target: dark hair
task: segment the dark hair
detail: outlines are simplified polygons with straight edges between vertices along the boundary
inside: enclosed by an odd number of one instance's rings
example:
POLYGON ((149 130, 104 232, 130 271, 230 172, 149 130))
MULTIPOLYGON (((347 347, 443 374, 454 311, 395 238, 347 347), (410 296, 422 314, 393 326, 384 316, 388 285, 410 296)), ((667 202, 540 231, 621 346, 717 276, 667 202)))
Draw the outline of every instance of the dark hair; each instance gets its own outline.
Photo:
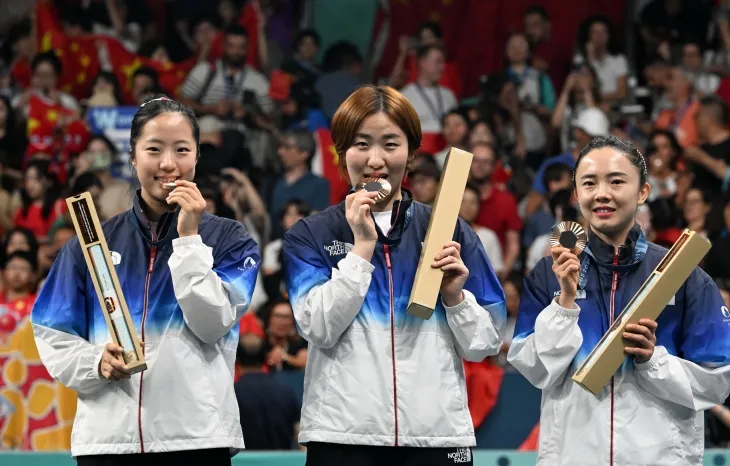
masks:
POLYGON ((578 221, 579 214, 578 210, 571 202, 573 194, 572 190, 568 189, 565 189, 554 192, 549 200, 550 209, 554 217, 557 217, 557 209, 562 208, 562 216, 561 221, 578 221))
POLYGON ((565 174, 567 173, 568 176, 572 176, 572 169, 568 165, 561 163, 553 163, 546 168, 543 174, 542 181, 546 189, 550 183, 556 181, 560 181, 565 174))
POLYGON ((646 152, 649 158, 658 150, 653 141, 655 137, 660 136, 666 137, 674 153, 674 155, 669 165, 672 170, 676 172, 677 163, 683 152, 683 148, 679 143, 675 135, 671 130, 665 129, 654 129, 651 133, 648 139, 650 144, 646 147, 646 152))
POLYGON ((254 367, 259 368, 265 365, 266 357, 267 355, 263 340, 257 337, 257 341, 248 343, 248 341, 240 342, 238 344, 236 355, 236 361, 241 367, 248 368, 254 367))
POLYGON ((63 68, 61 60, 58 57, 53 51, 50 51, 38 54, 33 58, 31 67, 34 73, 38 66, 43 63, 48 63, 53 67, 55 72, 57 76, 60 76, 63 68))
POLYGON ((144 76, 148 77, 154 81, 154 85, 159 85, 159 74, 154 68, 147 66, 141 66, 135 70, 133 74, 133 79, 139 76, 144 76))
POLYGON ((281 209, 279 213, 279 220, 283 222, 283 218, 290 207, 295 207, 300 216, 307 217, 313 212, 311 208, 303 199, 295 198, 288 201, 281 209))
POLYGON ((465 121, 467 125, 467 131, 468 133, 470 123, 468 113, 468 109, 463 106, 459 106, 461 107, 456 107, 450 110, 443 115, 441 119, 442 125, 450 115, 455 115, 461 117, 465 121))
POLYGON ((16 234, 19 234, 25 237, 27 243, 28 243, 31 253, 36 254, 39 248, 39 243, 33 232, 25 228, 17 227, 7 232, 5 239, 2 245, 2 251, 0 251, 0 257, 5 256, 7 249, 8 244, 12 236, 16 234))
POLYGON ((101 190, 103 187, 101 182, 98 176, 94 172, 88 171, 79 175, 74 182, 70 190, 70 195, 73 196, 89 191, 91 188, 96 187, 101 190))
POLYGON ((143 103, 135 114, 132 121, 130 133, 130 145, 129 149, 130 161, 135 159, 135 147, 144 127, 149 121, 158 116, 165 113, 179 113, 186 117, 191 126, 196 145, 196 159, 200 155, 200 130, 197 118, 191 108, 178 101, 171 99, 164 95, 159 95, 143 103))
POLYGON ((113 88, 113 94, 115 99, 120 106, 124 101, 122 93, 122 88, 120 83, 117 77, 113 72, 105 71, 100 71, 93 79, 92 88, 96 85, 99 79, 103 79, 111 84, 113 88))
POLYGON ((320 44, 320 36, 315 29, 308 28, 307 29, 303 29, 297 33, 294 39, 293 44, 294 51, 298 50, 299 46, 300 46, 302 41, 307 38, 311 38, 315 43, 318 47, 320 44))
POLYGON ((430 21, 432 22, 427 22, 420 24, 417 30, 417 35, 420 36, 424 30, 428 30, 432 32, 436 38, 441 39, 442 37, 442 30, 439 24, 436 22, 430 21))
POLYGON ((152 56, 158 48, 165 48, 164 44, 157 40, 149 40, 140 44, 137 53, 144 57, 151 58, 152 56))
POLYGON ((470 190, 476 194, 479 199, 481 195, 481 185, 476 182, 472 180, 468 180, 464 190, 470 190))
POLYGON ((699 100, 700 108, 707 109, 709 114, 715 121, 717 123, 723 126, 727 125, 728 117, 728 105, 723 99, 718 96, 713 94, 714 95, 708 95, 703 97, 699 100))
MULTIPOLYGON (((29 162, 25 170, 26 175, 31 168, 35 168, 38 172, 40 177, 50 181, 51 185, 47 188, 42 201, 41 217, 45 220, 49 218, 56 202, 60 196, 60 192, 56 176, 50 171, 51 165, 49 160, 36 159, 29 162)), ((27 216, 33 201, 28 194, 24 187, 21 191, 22 206, 21 210, 23 217, 27 216)))
POLYGON ((341 70, 356 64, 362 63, 362 57, 356 45, 348 41, 340 41, 333 44, 326 49, 324 55, 322 62, 322 68, 324 72, 331 72, 341 70))
POLYGON ((604 15, 595 15, 587 19, 579 25, 577 37, 577 43, 580 54, 586 57, 587 55, 585 48, 586 44, 590 38, 590 30, 594 24, 603 24, 606 28, 608 32, 608 36, 607 51, 612 54, 616 53, 618 49, 617 41, 618 37, 615 31, 615 27, 609 18, 604 15))
POLYGON ((31 252, 18 250, 4 257, 2 264, 2 269, 5 269, 12 260, 16 258, 24 260, 30 265, 33 272, 37 272, 38 268, 38 264, 37 255, 31 252))
POLYGON ((644 157, 632 142, 620 139, 614 136, 610 135, 609 136, 593 138, 590 143, 581 150, 575 164, 575 168, 573 174, 573 184, 576 188, 576 175, 578 167, 581 161, 586 155, 595 150, 606 148, 611 148, 623 154, 628 158, 632 165, 638 169, 640 174, 640 182, 639 186, 642 188, 647 181, 648 176, 646 163, 644 157))
POLYGON ((535 4, 527 8, 524 13, 523 18, 534 14, 541 16, 545 20, 549 20, 549 17, 547 11, 543 6, 535 4))
POLYGON ((244 36, 247 38, 250 36, 246 28, 238 24, 234 24, 225 28, 223 33, 224 37, 231 36, 244 36))
POLYGON ((86 149, 94 141, 98 140, 103 142, 111 154, 113 158, 116 158, 117 153, 119 152, 115 144, 104 134, 100 133, 92 136, 87 144, 86 149))

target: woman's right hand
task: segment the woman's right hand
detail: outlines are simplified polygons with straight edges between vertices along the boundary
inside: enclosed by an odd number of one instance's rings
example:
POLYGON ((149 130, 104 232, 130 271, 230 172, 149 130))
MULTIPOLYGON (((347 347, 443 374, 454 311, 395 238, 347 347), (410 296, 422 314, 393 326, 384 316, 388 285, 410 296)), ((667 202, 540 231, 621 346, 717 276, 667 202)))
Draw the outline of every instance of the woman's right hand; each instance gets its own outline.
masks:
POLYGON ((372 243, 373 247, 377 239, 377 232, 371 213, 371 206, 375 205, 375 200, 378 194, 377 192, 369 192, 363 189, 347 196, 345 204, 346 214, 346 218, 354 236, 355 244, 362 243, 372 243))
POLYGON ((578 285, 580 269, 580 262, 577 256, 570 250, 566 248, 558 246, 551 249, 551 253, 553 258, 553 264, 552 268, 558 280, 561 290, 558 300, 558 304, 563 308, 573 309, 578 285))
POLYGON ((102 378, 113 381, 125 379, 129 379, 130 375, 126 366, 122 359, 124 351, 122 347, 113 343, 108 343, 105 347, 99 366, 98 372, 102 378))

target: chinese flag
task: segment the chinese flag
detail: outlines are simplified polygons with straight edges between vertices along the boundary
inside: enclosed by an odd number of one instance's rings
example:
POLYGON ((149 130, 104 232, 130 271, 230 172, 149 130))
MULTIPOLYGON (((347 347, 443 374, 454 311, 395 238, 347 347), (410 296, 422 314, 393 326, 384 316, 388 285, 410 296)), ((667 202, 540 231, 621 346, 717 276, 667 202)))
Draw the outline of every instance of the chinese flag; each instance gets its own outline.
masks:
POLYGON ((344 176, 340 174, 338 166, 339 158, 333 143, 330 130, 326 129, 319 129, 314 133, 318 148, 312 166, 312 172, 328 180, 330 184, 330 202, 332 206, 339 203, 345 198, 350 189, 349 183, 344 176))
POLYGON ((115 74, 121 85, 126 103, 133 104, 131 92, 133 76, 137 69, 144 66, 154 69, 158 74, 161 87, 173 98, 179 97, 179 91, 189 72, 197 62, 197 57, 192 57, 182 62, 176 63, 163 63, 138 55, 127 50, 120 41, 115 38, 103 36, 97 36, 96 40, 105 46, 115 74))
POLYGON ((26 158, 38 153, 42 153, 52 155, 56 152, 56 145, 60 142, 58 139, 59 133, 58 129, 62 119, 70 114, 60 103, 50 102, 36 95, 30 97, 28 105, 27 131, 29 142, 26 153, 26 158))
POLYGON ((61 62, 63 69, 59 81, 59 88, 79 99, 86 99, 90 94, 92 80, 100 70, 100 65, 93 37, 89 36, 77 37, 66 37, 58 22, 56 12, 48 1, 40 1, 36 7, 36 37, 39 52, 54 51, 61 62))

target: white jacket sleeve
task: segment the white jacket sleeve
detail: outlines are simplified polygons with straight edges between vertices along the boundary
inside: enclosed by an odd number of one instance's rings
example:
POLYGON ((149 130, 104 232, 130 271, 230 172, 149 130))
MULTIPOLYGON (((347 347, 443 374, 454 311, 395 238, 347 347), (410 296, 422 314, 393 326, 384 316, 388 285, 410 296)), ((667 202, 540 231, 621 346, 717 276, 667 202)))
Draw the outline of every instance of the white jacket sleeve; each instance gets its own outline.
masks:
POLYGON ((508 362, 514 367, 536 387, 543 390, 550 388, 563 381, 568 370, 583 341, 582 333, 578 325, 580 309, 576 304, 575 309, 562 308, 548 291, 548 274, 552 274, 552 258, 548 257, 540 261, 525 279, 513 338, 508 354, 508 362))
POLYGON ((198 338, 205 343, 214 343, 226 335, 238 322, 250 305, 257 278, 260 259, 257 245, 240 223, 236 222, 229 232, 225 232, 214 248, 206 246, 199 235, 173 239, 173 251, 168 262, 175 294, 182 311, 185 323, 198 338))
POLYGON ((582 344, 583 338, 578 323, 580 308, 572 309, 564 308, 557 304, 556 297, 550 305, 541 311, 535 321, 533 333, 527 334, 517 334, 517 326, 508 354, 508 362, 513 366, 536 387, 543 390, 550 388, 563 380, 574 358, 582 344))
POLYGON ((476 362, 481 362, 488 356, 497 354, 504 340, 505 325, 496 326, 492 314, 504 314, 504 303, 500 302, 483 307, 477 303, 475 296, 469 290, 464 290, 465 299, 454 307, 448 307, 442 302, 445 309, 447 322, 455 338, 455 345, 460 356, 467 361, 476 362))
POLYGON ((715 368, 705 367, 669 354, 663 346, 656 346, 652 358, 645 363, 636 363, 637 382, 639 386, 661 399, 698 411, 708 409, 724 402, 730 394, 730 365, 715 368))
POLYGON ((371 282, 372 274, 374 267, 371 263, 352 253, 348 253, 345 258, 339 261, 337 267, 331 270, 332 278, 311 288, 302 295, 300 291, 291 290, 296 294, 289 293, 296 298, 291 301, 294 315, 300 335, 316 347, 325 348, 333 347, 360 311, 371 282))
POLYGON ((83 395, 93 393, 110 383, 99 376, 98 369, 105 346, 90 343, 86 305, 88 293, 94 293, 93 300, 97 299, 93 288, 86 290, 87 269, 78 241, 74 238, 64 247, 54 262, 44 285, 37 296, 31 315, 36 346, 41 360, 49 374, 65 386, 83 395))

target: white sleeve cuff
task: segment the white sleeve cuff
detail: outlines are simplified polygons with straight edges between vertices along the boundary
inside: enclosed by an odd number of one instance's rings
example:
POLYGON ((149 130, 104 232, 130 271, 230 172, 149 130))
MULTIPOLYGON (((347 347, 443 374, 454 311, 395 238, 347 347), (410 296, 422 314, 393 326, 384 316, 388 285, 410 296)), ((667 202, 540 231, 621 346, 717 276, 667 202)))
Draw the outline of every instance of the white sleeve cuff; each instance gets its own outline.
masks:
POLYGON ((194 236, 181 237, 173 239, 173 248, 195 246, 204 245, 201 235, 192 235, 194 236))

